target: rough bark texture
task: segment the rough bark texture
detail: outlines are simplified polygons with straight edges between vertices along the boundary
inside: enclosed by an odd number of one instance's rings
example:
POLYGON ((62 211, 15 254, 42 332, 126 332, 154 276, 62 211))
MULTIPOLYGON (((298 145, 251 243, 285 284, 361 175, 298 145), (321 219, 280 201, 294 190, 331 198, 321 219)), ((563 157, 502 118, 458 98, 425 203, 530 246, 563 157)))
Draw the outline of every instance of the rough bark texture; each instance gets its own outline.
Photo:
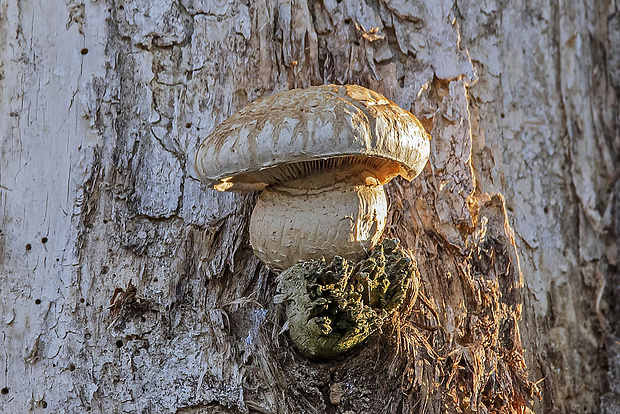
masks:
POLYGON ((505 1, 308 0, 256 1, 196 0, 0 0, 0 210, 0 327, 0 412, 77 412, 294 413, 522 412, 532 396, 534 411, 551 413, 620 412, 620 403, 619 288, 617 238, 620 233, 619 166, 620 14, 613 0, 505 1), (193 159, 198 143, 221 122, 253 99, 289 89, 325 83, 358 84, 374 89, 418 116, 432 136, 431 162, 412 184, 396 179, 387 188, 390 206, 386 235, 398 237, 416 259, 421 283, 417 299, 410 296, 395 318, 357 350, 331 362, 311 362, 298 355, 283 329, 282 306, 274 304, 275 280, 251 253, 247 230, 255 195, 225 194, 206 189, 195 177, 193 159))

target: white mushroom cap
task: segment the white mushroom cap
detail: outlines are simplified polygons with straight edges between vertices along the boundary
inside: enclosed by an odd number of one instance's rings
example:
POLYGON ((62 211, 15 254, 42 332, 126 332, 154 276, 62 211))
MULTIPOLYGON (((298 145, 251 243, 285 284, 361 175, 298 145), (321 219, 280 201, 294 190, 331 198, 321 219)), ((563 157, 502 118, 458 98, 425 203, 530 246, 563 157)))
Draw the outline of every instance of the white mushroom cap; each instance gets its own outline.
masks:
POLYGON ((344 165, 365 164, 378 172, 377 178, 383 185, 399 174, 410 181, 419 174, 428 160, 430 148, 430 138, 416 117, 376 92, 359 86, 349 85, 345 86, 325 85, 279 93, 257 100, 236 113, 220 125, 201 144, 196 157, 196 171, 201 179, 217 190, 257 191, 270 185, 299 178, 320 171, 330 170, 344 165))

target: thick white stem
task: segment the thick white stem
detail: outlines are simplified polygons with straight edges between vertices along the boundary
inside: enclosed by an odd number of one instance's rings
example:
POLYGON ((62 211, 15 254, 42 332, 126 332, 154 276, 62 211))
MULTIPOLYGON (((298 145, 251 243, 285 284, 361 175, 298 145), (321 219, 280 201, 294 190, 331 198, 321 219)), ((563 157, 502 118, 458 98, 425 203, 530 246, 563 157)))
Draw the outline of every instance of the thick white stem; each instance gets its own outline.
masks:
POLYGON ((387 201, 383 187, 379 185, 353 185, 345 183, 327 187, 295 189, 289 186, 275 186, 264 191, 259 198, 251 218, 250 229, 250 241, 257 257, 275 271, 281 271, 301 261, 314 260, 324 257, 329 261, 336 255, 353 260, 360 260, 378 242, 384 228, 387 214, 387 201))

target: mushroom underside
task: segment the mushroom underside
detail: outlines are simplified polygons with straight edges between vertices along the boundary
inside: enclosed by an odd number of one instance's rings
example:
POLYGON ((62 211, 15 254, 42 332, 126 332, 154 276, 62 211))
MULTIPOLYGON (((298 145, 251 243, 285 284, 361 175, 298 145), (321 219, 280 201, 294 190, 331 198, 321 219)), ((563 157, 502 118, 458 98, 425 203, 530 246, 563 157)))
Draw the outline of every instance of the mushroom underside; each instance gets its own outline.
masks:
POLYGON ((318 174, 339 169, 348 169, 362 166, 372 170, 378 181, 382 184, 389 182, 392 178, 398 175, 409 176, 409 172, 399 163, 390 159, 360 155, 352 155, 327 158, 312 159, 298 162, 280 164, 258 170, 254 170, 221 179, 219 184, 215 184, 214 188, 220 191, 230 190, 245 191, 260 191, 271 185, 297 179, 314 174, 318 174))

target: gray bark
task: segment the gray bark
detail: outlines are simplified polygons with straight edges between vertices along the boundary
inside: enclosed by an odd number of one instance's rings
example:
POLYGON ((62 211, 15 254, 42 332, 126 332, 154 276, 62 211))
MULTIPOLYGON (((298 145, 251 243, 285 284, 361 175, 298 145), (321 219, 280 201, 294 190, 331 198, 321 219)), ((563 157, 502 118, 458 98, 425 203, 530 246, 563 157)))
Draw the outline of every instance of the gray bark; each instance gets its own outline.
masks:
POLYGON ((214 0, 0 0, 0 314, 0 412, 358 413, 459 412, 620 412, 620 347, 618 343, 618 242, 620 211, 618 178, 620 62, 620 13, 614 0, 538 1, 274 0, 238 1, 214 0), (413 183, 395 179, 387 188, 391 207, 386 236, 398 237, 417 259, 421 296, 409 300, 399 314, 357 350, 336 360, 317 362, 301 358, 282 331, 282 307, 273 303, 274 276, 253 256, 246 231, 255 196, 209 191, 195 176, 193 160, 198 143, 227 117, 254 99, 280 91, 324 83, 359 84, 374 89, 419 117, 433 138, 430 163, 413 183))

